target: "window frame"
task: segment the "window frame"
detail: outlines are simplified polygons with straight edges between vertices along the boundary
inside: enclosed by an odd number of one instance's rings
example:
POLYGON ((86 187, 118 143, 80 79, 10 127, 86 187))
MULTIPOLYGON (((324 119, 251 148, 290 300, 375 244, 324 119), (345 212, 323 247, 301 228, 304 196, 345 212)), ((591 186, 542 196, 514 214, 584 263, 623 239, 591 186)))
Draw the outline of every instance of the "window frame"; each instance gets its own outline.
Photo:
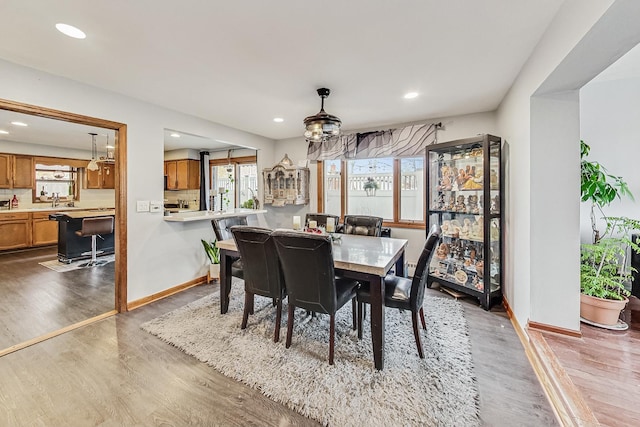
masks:
MULTIPOLYGON (((239 172, 239 165, 248 164, 256 164, 257 169, 257 155, 252 156, 244 156, 232 157, 229 159, 225 158, 211 159, 209 161, 209 172, 211 177, 212 167, 217 166, 225 166, 232 163, 234 170, 234 180, 233 184, 234 188, 234 197, 233 204, 232 208, 236 209, 239 205, 239 193, 236 188, 237 184, 237 179, 239 172)), ((211 179, 209 185, 213 184, 211 179)), ((259 182, 259 176, 258 179, 259 182)))
MULTIPOLYGON (((422 220, 402 220, 400 217, 401 208, 400 204, 401 198, 401 162, 402 158, 396 157, 393 158, 393 217, 392 221, 384 220, 383 225, 388 227, 414 229, 426 229, 426 167, 427 163, 425 154, 423 156, 425 172, 423 175, 423 189, 425 189, 425 197, 423 197, 423 206, 422 208, 423 216, 422 220)), ((325 165, 325 161, 317 160, 317 200, 318 212, 324 212, 324 200, 325 196, 324 191, 325 165)), ((340 174, 341 178, 340 184, 341 190, 341 208, 340 216, 343 221, 346 210, 348 171, 347 164, 348 159, 341 159, 341 170, 340 174)), ((406 158, 415 158, 421 156, 409 156, 406 158)))

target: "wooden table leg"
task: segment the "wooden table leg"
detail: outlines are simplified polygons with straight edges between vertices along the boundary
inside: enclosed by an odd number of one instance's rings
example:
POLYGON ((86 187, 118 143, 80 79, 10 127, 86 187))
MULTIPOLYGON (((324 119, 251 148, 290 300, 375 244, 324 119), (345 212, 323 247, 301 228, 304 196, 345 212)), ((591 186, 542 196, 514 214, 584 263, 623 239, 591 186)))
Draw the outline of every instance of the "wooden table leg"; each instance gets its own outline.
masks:
POLYGON ((220 302, 221 302, 220 306, 221 314, 225 314, 228 310, 229 302, 229 296, 231 288, 231 281, 232 277, 231 272, 231 267, 234 257, 229 254, 226 250, 221 250, 220 282, 219 286, 220 302))
POLYGON ((370 282, 371 314, 371 330, 374 358, 374 364, 376 369, 380 370, 384 369, 385 326, 384 293, 385 295, 384 277, 373 276, 370 282))

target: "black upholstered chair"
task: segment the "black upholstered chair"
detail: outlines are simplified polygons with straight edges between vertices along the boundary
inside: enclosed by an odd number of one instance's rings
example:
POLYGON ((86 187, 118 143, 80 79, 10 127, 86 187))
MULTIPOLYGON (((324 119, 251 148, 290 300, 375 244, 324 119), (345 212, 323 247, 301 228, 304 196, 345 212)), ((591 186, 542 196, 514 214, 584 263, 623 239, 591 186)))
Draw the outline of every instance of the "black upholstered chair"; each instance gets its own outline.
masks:
POLYGON ((380 237, 382 228, 383 218, 379 217, 358 215, 345 215, 342 230, 343 234, 352 234, 369 236, 380 237))
MULTIPOLYGON (((289 348, 291 344, 294 320, 294 308, 299 307, 313 312, 329 314, 330 320, 329 364, 333 365, 334 355, 335 321, 335 312, 350 300, 355 304, 354 300, 359 283, 355 280, 335 277, 331 237, 292 231, 278 230, 272 233, 284 276, 288 295, 288 321, 286 347, 289 348)), ((354 313, 354 330, 355 328, 355 311, 354 313)))
POLYGON ((272 230, 265 228, 246 226, 232 226, 231 230, 243 263, 243 270, 245 289, 245 301, 243 317, 241 328, 245 330, 248 320, 248 315, 253 312, 254 295, 258 295, 271 298, 276 306, 276 316, 274 336, 274 343, 279 341, 282 307, 282 302, 286 295, 286 290, 273 239, 271 237, 272 230))
MULTIPOLYGON (((436 225, 431 228, 416 266, 413 279, 406 278, 388 274, 385 278, 385 306, 395 308, 402 310, 410 310, 412 314, 412 320, 414 333, 416 344, 420 358, 424 358, 419 332, 418 319, 418 313, 423 327, 426 330, 426 323, 424 317, 423 304, 426 280, 428 275, 428 265, 435 247, 440 237, 441 232, 439 227, 436 225)), ((357 290, 358 308, 358 337, 362 339, 362 329, 363 303, 370 303, 371 296, 369 286, 363 285, 357 290)))
POLYGON ((313 220, 317 222, 318 227, 322 226, 326 228, 327 218, 333 218, 335 227, 337 228, 339 223, 340 217, 336 215, 321 213, 307 213, 305 217, 305 226, 308 226, 309 222, 313 220))
MULTIPOLYGON (((217 240, 227 240, 233 238, 231 227, 238 225, 247 225, 247 216, 239 216, 237 217, 230 217, 226 218, 212 219, 211 222, 217 240)), ((237 258, 232 264, 231 273, 233 277, 243 278, 243 263, 241 258, 237 258)))

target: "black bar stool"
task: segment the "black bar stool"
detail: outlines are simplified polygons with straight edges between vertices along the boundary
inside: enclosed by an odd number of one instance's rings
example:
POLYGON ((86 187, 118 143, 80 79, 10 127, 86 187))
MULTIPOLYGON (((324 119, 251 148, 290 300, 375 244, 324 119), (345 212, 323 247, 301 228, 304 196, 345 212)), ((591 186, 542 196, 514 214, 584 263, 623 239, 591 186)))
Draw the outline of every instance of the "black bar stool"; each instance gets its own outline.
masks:
POLYGON ((85 218, 82 221, 82 229, 75 232, 75 234, 82 237, 86 237, 91 236, 92 240, 91 245, 91 260, 88 262, 81 265, 83 267, 88 267, 102 265, 97 262, 97 237, 103 234, 111 234, 114 230, 114 218, 111 216, 107 216, 103 217, 85 218))

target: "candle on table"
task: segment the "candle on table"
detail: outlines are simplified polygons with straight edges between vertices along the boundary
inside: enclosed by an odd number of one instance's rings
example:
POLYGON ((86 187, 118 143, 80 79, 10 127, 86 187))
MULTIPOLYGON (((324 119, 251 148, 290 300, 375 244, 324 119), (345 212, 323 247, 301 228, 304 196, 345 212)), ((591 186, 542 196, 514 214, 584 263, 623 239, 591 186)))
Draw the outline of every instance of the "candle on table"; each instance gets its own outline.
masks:
POLYGON ((301 217, 299 216, 293 216, 293 229, 295 230, 299 230, 301 227, 301 217))
POLYGON ((335 232, 335 218, 329 217, 327 219, 326 226, 326 230, 328 233, 332 233, 335 232))
POLYGON ((317 227, 317 221, 313 220, 310 220, 308 226, 311 229, 316 229, 317 227))

